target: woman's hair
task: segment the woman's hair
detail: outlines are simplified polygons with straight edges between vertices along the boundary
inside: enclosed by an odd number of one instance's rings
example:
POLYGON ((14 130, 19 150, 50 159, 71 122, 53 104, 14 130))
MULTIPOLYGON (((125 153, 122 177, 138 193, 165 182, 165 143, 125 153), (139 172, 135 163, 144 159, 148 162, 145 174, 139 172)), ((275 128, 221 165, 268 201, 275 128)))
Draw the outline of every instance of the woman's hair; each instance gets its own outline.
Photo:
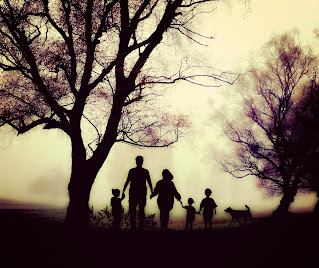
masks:
POLYGON ((162 172, 163 179, 173 180, 172 179, 174 178, 170 171, 168 169, 164 169, 162 172))

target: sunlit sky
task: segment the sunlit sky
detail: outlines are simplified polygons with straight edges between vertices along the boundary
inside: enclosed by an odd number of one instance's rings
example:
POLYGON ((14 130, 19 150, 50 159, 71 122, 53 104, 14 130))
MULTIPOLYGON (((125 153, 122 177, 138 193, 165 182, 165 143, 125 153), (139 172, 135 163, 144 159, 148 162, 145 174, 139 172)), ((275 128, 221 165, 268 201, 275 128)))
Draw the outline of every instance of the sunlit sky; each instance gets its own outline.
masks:
MULTIPOLYGON (((129 169, 135 166, 135 157, 141 154, 144 158, 144 167, 149 170, 153 186, 161 179, 161 173, 164 168, 168 168, 174 176, 174 182, 185 204, 190 196, 195 200, 194 207, 198 208, 206 188, 212 188, 212 196, 218 205, 217 214, 224 215, 223 210, 229 206, 240 209, 246 204, 250 207, 253 213, 273 211, 278 205, 280 198, 265 198, 262 190, 256 187, 256 178, 236 179, 221 171, 210 155, 215 144, 223 140, 221 131, 212 117, 215 111, 229 106, 234 100, 227 99, 227 92, 235 90, 235 87, 226 85, 216 88, 204 88, 188 84, 180 84, 168 90, 161 101, 172 111, 185 114, 192 125, 180 140, 170 148, 154 149, 141 149, 123 144, 116 144, 101 169, 92 188, 90 205, 99 210, 110 205, 111 189, 118 188, 122 191, 129 169)), ((319 26, 318 12, 319 8, 319 0, 305 0, 301 2, 296 0, 251 0, 247 7, 242 1, 228 1, 229 5, 216 4, 216 10, 209 14, 203 14, 196 25, 204 35, 214 36, 214 39, 205 41, 205 47, 187 42, 187 48, 180 48, 190 57, 209 64, 217 69, 228 71, 245 72, 253 54, 275 34, 295 27, 301 31, 301 40, 312 43, 314 38, 313 29, 319 26)), ((3 128, 0 133, 0 199, 10 199, 65 207, 68 203, 67 186, 70 174, 71 162, 71 151, 69 138, 61 131, 36 129, 19 137, 8 128, 3 128)), ((316 202, 315 194, 309 195, 298 195, 291 208, 296 210, 300 209, 311 210, 316 202)), ((148 201, 146 209, 148 213, 157 213, 156 198, 148 201)), ((179 203, 175 203, 172 215, 181 216, 185 213, 179 203)), ((128 209, 128 197, 123 202, 124 208, 128 209)))

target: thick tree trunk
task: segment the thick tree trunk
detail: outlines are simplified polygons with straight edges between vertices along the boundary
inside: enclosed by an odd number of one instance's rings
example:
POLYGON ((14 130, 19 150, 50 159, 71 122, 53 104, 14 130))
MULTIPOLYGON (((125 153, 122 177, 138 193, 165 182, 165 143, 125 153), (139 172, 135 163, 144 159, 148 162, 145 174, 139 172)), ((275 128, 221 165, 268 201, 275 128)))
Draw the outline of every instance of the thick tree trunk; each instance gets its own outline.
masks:
POLYGON ((72 147, 72 161, 71 176, 68 187, 69 197, 69 204, 67 209, 67 213, 65 221, 66 225, 73 228, 87 229, 89 226, 89 206, 90 192, 96 176, 100 168, 87 160, 86 159, 86 151, 82 140, 80 127, 75 125, 72 130, 74 131, 70 135, 72 147))
POLYGON ((86 151, 82 141, 81 132, 79 125, 73 127, 73 131, 70 136, 72 143, 72 169, 70 181, 68 186, 69 196, 69 204, 65 221, 65 223, 73 228, 87 229, 89 226, 89 202, 91 189, 94 182, 95 178, 103 164, 116 140, 118 124, 121 118, 121 112, 125 98, 125 96, 117 97, 117 94, 114 98, 114 103, 105 133, 103 139, 89 160, 86 159, 86 151))
POLYGON ((89 206, 90 192, 95 178, 98 171, 94 170, 88 163, 85 159, 82 161, 72 161, 72 171, 70 181, 68 186, 69 196, 69 204, 65 221, 65 223, 73 228, 76 227, 82 229, 87 229, 89 225, 89 206))
POLYGON ((284 191, 284 194, 281 200, 279 205, 275 211, 273 213, 274 216, 284 216, 288 215, 288 211, 291 204, 294 200, 294 198, 297 192, 297 187, 290 187, 284 191))
POLYGON ((274 216, 284 216, 288 214, 288 212, 290 205, 294 200, 294 198, 285 194, 281 200, 279 205, 275 211, 273 213, 274 216))
POLYGON ((277 209, 273 212, 273 216, 279 216, 279 217, 283 216, 283 217, 288 215, 288 211, 291 204, 293 202, 298 190, 298 188, 300 181, 300 177, 298 176, 292 177, 291 174, 287 174, 289 175, 283 176, 284 180, 284 184, 283 189, 284 193, 279 205, 277 209))

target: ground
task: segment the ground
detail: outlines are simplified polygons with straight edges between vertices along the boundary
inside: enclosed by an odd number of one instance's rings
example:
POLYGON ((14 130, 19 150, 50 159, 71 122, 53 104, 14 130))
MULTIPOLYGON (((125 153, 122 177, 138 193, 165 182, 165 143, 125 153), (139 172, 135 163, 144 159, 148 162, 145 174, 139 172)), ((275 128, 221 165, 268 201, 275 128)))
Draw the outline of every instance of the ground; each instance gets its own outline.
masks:
POLYGON ((70 267, 188 267, 303 267, 318 267, 318 232, 311 215, 291 215, 283 220, 268 218, 260 219, 252 223, 240 225, 236 224, 232 228, 225 224, 223 228, 214 227, 213 231, 207 232, 199 228, 193 232, 180 230, 170 230, 163 232, 158 230, 139 232, 126 231, 114 232, 107 230, 90 230, 86 232, 80 232, 66 229, 64 225, 49 219, 44 220, 36 217, 26 217, 24 213, 0 213, 0 227, 1 247, 0 254, 2 263, 9 263, 4 267, 43 267, 47 268, 70 267))

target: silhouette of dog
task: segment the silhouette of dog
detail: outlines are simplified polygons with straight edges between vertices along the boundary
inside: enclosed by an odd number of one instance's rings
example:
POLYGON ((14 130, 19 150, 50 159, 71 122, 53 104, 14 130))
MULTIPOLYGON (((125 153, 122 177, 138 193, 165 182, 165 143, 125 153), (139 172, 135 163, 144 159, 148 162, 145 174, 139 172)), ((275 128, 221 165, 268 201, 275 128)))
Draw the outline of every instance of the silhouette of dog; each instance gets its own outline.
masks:
POLYGON ((230 214, 232 218, 230 225, 232 224, 234 220, 237 220, 241 225, 240 219, 243 219, 245 224, 247 219, 252 220, 252 216, 250 210, 250 208, 246 205, 244 206, 248 209, 246 210, 234 210, 229 207, 223 211, 230 214))

